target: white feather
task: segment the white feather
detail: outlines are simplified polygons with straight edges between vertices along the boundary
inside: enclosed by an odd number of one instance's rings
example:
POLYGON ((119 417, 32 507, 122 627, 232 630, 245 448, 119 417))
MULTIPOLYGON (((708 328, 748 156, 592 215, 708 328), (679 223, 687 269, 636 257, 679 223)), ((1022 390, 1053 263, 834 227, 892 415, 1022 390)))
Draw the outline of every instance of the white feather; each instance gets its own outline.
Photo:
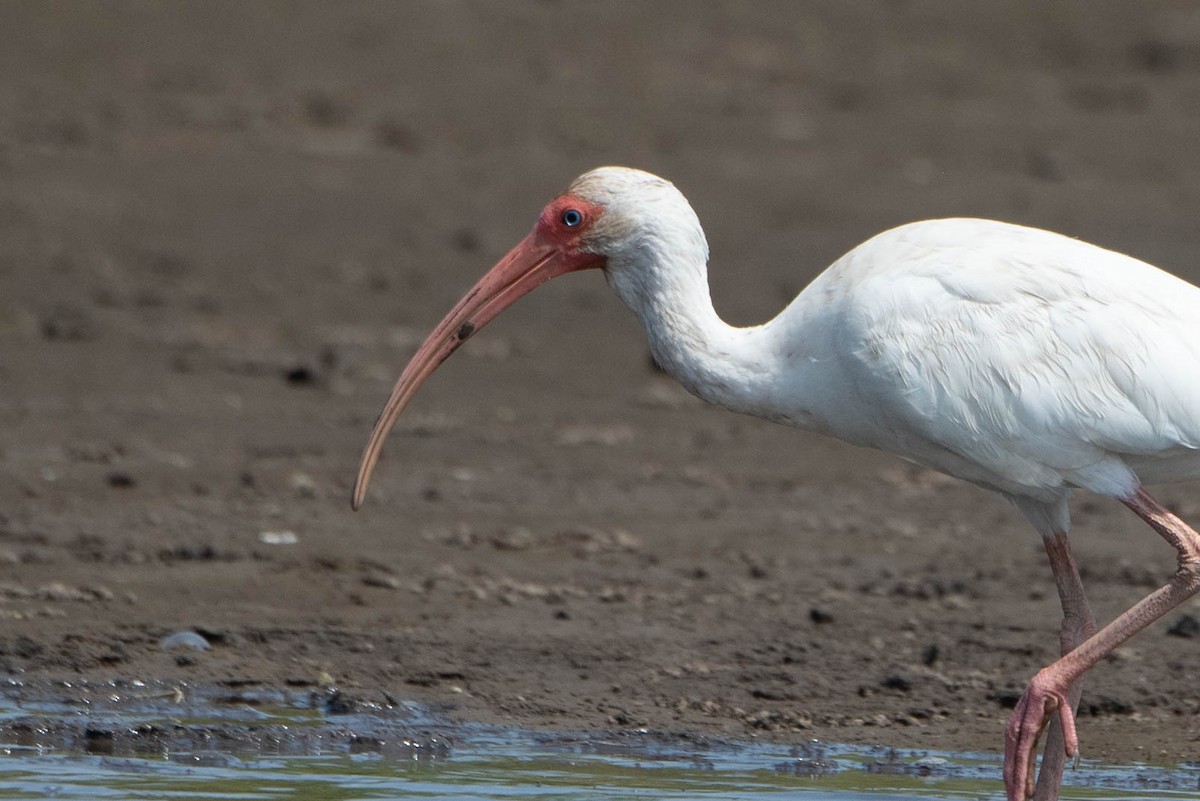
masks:
POLYGON ((570 189, 606 207, 595 241, 608 258, 607 276, 613 289, 644 322, 655 358, 695 394, 729 408, 815 430, 888 452, 1003 493, 1014 499, 1042 534, 1066 529, 1066 500, 1073 486, 1125 499, 1141 484, 1200 478, 1200 289, 1137 259, 1047 231, 986 220, 948 219, 913 223, 882 233, 852 250, 824 272, 775 318, 762 326, 735 328, 723 323, 712 308, 707 282, 707 245, 695 213, 672 184, 639 171, 605 167, 583 176, 570 189))

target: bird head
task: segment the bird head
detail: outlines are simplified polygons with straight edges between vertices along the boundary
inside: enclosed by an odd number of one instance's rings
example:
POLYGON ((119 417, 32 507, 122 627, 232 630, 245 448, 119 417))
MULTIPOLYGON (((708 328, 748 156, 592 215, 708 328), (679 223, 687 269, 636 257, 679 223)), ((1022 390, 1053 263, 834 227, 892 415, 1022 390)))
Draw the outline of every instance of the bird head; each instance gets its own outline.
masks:
POLYGON ((614 293, 635 313, 641 315, 653 297, 676 293, 679 282, 706 281, 704 270, 708 257, 708 248, 700 222, 687 200, 671 182, 644 171, 620 167, 602 167, 583 174, 572 183, 564 197, 580 198, 602 210, 583 234, 582 249, 602 256, 605 276, 614 293))
POLYGON ((601 167, 578 177, 567 190, 545 206, 531 232, 491 268, 460 300, 425 339, 400 376, 373 429, 362 456, 351 505, 357 510, 363 503, 370 477, 378 460, 384 440, 421 384, 464 342, 520 298, 556 276, 593 268, 604 269, 614 290, 628 304, 645 291, 644 271, 636 270, 648 248, 658 247, 661 240, 651 223, 665 204, 678 209, 680 203, 694 222, 695 216, 682 196, 669 182, 645 172, 621 167, 601 167))

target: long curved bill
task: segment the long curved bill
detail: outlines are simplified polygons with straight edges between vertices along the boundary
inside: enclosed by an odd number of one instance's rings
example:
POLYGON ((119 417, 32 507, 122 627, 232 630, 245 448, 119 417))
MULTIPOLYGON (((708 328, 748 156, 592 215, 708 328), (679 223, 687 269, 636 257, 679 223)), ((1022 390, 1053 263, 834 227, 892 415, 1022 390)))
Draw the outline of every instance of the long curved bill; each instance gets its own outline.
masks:
POLYGON ((540 241, 532 232, 484 275, 451 310, 425 340, 403 371, 375 424, 361 458, 352 498, 352 507, 357 511, 363 504, 370 479, 386 438, 404 409, 421 385, 464 341, 524 295, 556 276, 587 266, 565 257, 560 247, 540 241))

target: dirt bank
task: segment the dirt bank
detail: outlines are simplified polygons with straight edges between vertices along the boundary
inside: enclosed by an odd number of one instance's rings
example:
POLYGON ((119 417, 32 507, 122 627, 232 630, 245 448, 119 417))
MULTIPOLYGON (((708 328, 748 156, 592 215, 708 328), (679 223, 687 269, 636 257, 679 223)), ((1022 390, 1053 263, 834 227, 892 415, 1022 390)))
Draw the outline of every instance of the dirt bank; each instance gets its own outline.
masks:
MULTIPOLYGON (((625 4, 581 3, 195 4, 7 4, 0 14, 0 669, 19 682, 318 683, 331 680, 360 697, 422 700, 456 718, 586 730, 640 727, 671 733, 804 738, 997 751, 1007 711, 1027 679, 1057 653, 1058 604, 1037 536, 997 497, 882 456, 704 407, 651 369, 639 330, 594 274, 545 287, 472 342, 423 392, 393 437, 364 512, 349 512, 349 488, 360 449, 400 365, 460 292, 531 225, 541 204, 587 167, 621 162, 669 175, 693 201, 710 235, 716 305, 734 323, 767 318, 838 254, 881 228, 932 215, 981 215, 1040 225, 1125 250, 1194 280, 1200 277, 1200 20, 1186 3, 1098 6, 1091 4, 625 4), (163 650, 160 637, 197 628, 211 650, 163 650)), ((1200 745, 1200 638, 1170 635, 1182 612, 1144 634, 1089 678, 1080 728, 1086 756, 1119 760, 1195 758, 1200 745)), ((1075 502, 1076 548, 1098 615, 1110 619, 1171 570, 1171 553, 1118 504, 1085 497, 1075 502)), ((1171 487, 1160 496, 1200 523, 1196 487, 1171 487)))

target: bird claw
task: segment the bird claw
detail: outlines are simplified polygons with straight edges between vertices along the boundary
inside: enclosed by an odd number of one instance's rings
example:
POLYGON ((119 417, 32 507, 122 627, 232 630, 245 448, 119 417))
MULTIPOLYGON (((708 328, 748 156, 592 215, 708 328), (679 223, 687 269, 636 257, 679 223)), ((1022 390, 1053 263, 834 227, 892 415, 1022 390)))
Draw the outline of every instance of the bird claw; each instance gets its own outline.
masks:
POLYGON ((1056 673, 1047 668, 1037 674, 1021 696, 1007 724, 1005 738, 1004 779, 1008 801, 1025 801, 1033 796, 1036 773, 1036 752, 1041 738, 1056 710, 1062 728, 1064 749, 1067 757, 1078 760, 1078 741, 1073 710, 1066 696, 1071 682, 1063 682, 1056 673))

